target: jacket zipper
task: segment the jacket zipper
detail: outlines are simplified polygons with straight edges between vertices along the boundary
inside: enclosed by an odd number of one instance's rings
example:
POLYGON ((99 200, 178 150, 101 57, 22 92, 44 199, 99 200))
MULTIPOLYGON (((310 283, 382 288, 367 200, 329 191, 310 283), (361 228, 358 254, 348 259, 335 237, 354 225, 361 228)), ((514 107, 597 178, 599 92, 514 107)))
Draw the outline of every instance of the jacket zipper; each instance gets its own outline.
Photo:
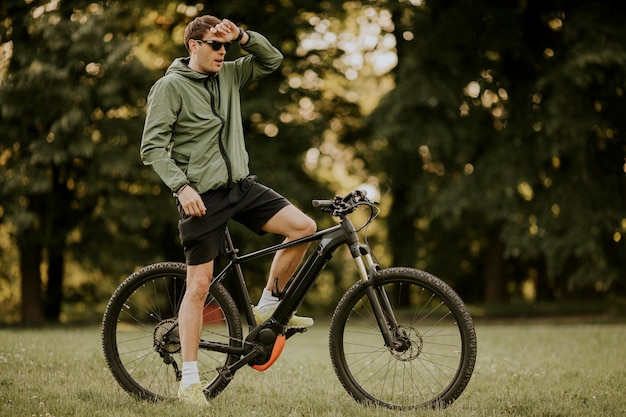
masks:
MULTIPOLYGON (((215 99, 215 95, 208 85, 209 79, 208 77, 204 82, 205 87, 210 94, 211 102, 211 109, 214 115, 219 119, 221 123, 221 127, 219 131, 218 138, 218 144, 220 152, 225 162, 228 178, 227 187, 230 188, 233 182, 232 171, 232 164, 228 155, 225 147, 223 141, 223 133, 225 126, 226 122, 225 118, 218 113, 216 106, 215 99)), ((210 77, 211 81, 217 83, 217 76, 213 76, 215 77, 210 77)), ((216 85, 219 91, 219 84, 216 85)))

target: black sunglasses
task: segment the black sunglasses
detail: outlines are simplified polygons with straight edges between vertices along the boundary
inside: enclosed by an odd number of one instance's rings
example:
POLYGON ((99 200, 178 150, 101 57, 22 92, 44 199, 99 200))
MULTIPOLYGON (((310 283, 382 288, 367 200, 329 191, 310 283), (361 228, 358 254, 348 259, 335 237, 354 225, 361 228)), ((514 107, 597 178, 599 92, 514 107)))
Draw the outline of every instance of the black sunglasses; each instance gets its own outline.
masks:
POLYGON ((211 46, 214 51, 219 51, 222 47, 223 46, 227 52, 231 46, 231 42, 221 42, 212 40, 194 39, 196 41, 201 43, 205 43, 211 46))

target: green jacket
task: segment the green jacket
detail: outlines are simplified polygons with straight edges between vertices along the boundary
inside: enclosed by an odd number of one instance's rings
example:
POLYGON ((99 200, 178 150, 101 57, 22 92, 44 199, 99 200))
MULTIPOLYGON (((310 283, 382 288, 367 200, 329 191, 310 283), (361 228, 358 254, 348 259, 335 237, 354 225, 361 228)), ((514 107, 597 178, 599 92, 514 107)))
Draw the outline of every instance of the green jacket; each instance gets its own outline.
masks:
POLYGON ((190 58, 178 58, 170 65, 165 75, 154 84, 148 95, 148 105, 140 151, 143 164, 151 166, 170 189, 175 192, 187 183, 199 193, 229 185, 242 179, 249 175, 248 156, 245 145, 240 103, 240 91, 245 85, 271 73, 278 68, 282 61, 282 54, 262 35, 249 31, 249 41, 244 47, 249 54, 232 61, 224 62, 219 74, 202 74, 187 67, 190 58))

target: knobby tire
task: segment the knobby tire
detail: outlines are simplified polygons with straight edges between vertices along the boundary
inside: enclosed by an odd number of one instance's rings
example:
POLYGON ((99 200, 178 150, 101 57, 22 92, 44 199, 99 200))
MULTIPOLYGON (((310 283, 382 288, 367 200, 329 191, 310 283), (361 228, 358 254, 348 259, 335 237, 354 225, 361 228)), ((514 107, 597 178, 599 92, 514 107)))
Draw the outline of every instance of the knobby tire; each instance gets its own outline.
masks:
MULTIPOLYGON (((112 296, 105 311, 102 326, 102 344, 107 365, 117 382, 129 393, 140 398, 153 401, 176 398, 179 383, 174 366, 166 362, 173 360, 182 372, 182 360, 176 325, 176 319, 184 293, 186 270, 185 263, 165 262, 147 266, 130 275, 117 289, 112 296)), ((242 329, 240 317, 236 304, 226 289, 220 284, 212 284, 203 313, 202 339, 220 342, 234 346, 241 345, 242 329)), ((233 363, 238 356, 201 349, 198 356, 198 364, 201 380, 209 382, 204 392, 209 397, 214 397, 225 388, 229 380, 219 377, 216 368, 233 363)))
POLYGON ((329 341, 330 355, 337 376, 348 393, 358 401, 394 409, 405 410, 419 408, 444 408, 458 398, 466 387, 473 372, 477 351, 476 335, 472 319, 461 299, 449 285, 431 274, 411 268, 388 268, 375 273, 370 282, 360 282, 351 287, 342 298, 336 308, 331 322, 329 341), (405 340, 405 347, 398 350, 386 346, 367 294, 367 285, 386 293, 398 325, 390 330, 405 340))

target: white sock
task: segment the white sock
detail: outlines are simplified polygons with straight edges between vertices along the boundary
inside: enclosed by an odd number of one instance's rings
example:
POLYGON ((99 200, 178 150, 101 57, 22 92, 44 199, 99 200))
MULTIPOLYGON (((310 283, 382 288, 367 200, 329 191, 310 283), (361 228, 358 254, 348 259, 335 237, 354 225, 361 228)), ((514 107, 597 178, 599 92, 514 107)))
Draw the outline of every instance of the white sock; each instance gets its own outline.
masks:
POLYGON ((197 363, 197 361, 191 361, 189 362, 183 362, 181 386, 184 387, 196 383, 200 383, 199 373, 197 363))
POLYGON ((271 309, 276 307, 280 301, 278 297, 273 296, 271 292, 266 289, 264 289, 261 297, 257 306, 257 308, 260 312, 265 313, 271 309))

